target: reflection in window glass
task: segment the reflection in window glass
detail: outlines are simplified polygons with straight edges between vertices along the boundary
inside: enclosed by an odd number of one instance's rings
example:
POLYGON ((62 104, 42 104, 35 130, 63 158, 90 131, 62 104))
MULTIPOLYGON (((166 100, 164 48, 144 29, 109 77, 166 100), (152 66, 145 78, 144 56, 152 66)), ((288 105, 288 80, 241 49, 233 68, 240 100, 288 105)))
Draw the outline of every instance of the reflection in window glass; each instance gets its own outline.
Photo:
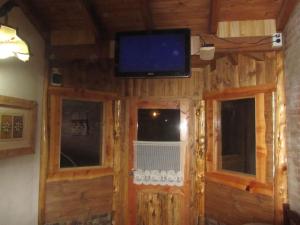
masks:
POLYGON ((180 141, 180 109, 138 109, 138 140, 141 141, 180 141))
POLYGON ((103 104, 100 102, 94 102, 74 100, 63 100, 62 105, 62 117, 61 140, 60 168, 74 167, 93 166, 101 165, 102 159, 102 155, 101 151, 102 143, 103 104))
POLYGON ((222 142, 221 146, 222 152, 222 169, 227 170, 245 173, 255 175, 256 171, 256 154, 255 131, 255 98, 248 98, 246 99, 235 100, 225 101, 221 102, 221 130, 222 142))

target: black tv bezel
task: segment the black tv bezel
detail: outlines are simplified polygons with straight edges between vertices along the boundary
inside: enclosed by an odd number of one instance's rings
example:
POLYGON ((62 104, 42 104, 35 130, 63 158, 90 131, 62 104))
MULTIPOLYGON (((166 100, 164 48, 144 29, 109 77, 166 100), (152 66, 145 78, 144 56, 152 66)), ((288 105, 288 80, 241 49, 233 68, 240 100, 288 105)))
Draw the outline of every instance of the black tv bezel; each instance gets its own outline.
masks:
POLYGON ((175 77, 190 77, 191 73, 190 60, 190 39, 191 33, 190 29, 186 28, 183 28, 179 29, 169 29, 146 31, 134 31, 118 32, 116 33, 115 42, 115 52, 114 63, 115 76, 121 78, 147 78, 168 77, 168 78, 175 77), (185 36, 185 56, 186 54, 185 61, 185 72, 183 73, 176 71, 160 71, 150 72, 152 71, 144 72, 119 72, 118 67, 119 58, 120 38, 123 36, 127 36, 148 35, 150 34, 158 35, 163 34, 184 34, 185 36))

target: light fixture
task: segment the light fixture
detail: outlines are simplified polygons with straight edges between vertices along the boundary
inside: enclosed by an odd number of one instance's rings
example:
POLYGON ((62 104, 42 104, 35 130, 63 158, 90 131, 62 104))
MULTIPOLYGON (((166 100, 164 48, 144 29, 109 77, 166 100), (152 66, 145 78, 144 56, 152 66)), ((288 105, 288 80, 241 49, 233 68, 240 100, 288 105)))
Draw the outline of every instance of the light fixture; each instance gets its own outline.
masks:
POLYGON ((199 51, 200 59, 205 60, 212 60, 214 57, 215 52, 215 48, 214 44, 208 44, 204 43, 200 48, 199 51))
POLYGON ((2 25, 0 25, 0 59, 5 59, 11 57, 16 57, 20 60, 26 62, 24 61, 28 61, 30 56, 28 47, 26 43, 17 35, 17 31, 13 28, 8 26, 2 25))

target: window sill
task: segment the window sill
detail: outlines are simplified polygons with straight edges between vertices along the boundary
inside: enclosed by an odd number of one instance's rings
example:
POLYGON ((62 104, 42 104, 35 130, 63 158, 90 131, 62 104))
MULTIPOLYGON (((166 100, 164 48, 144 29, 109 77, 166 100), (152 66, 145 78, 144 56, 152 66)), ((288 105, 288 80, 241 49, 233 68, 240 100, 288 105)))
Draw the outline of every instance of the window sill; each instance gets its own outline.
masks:
POLYGON ((47 177, 47 182, 65 181, 80 180, 87 179, 91 179, 104 176, 109 176, 114 174, 113 169, 111 168, 105 167, 83 167, 81 168, 77 168, 63 169, 59 170, 52 174, 49 174, 48 179, 47 177))
POLYGON ((218 171, 214 172, 207 172, 206 175, 206 180, 219 183, 235 188, 246 191, 250 193, 256 193, 265 195, 273 197, 273 184, 271 183, 263 183, 256 180, 255 177, 251 176, 244 175, 236 173, 232 173, 224 171, 218 171))

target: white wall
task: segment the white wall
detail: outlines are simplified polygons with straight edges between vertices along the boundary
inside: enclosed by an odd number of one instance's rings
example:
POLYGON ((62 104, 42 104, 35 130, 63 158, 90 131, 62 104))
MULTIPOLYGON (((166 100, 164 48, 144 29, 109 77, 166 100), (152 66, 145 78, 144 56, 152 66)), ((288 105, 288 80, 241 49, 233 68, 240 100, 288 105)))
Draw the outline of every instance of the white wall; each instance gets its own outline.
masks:
POLYGON ((32 55, 29 62, 24 63, 15 59, 11 59, 0 61, 0 95, 12 96, 38 101, 38 121, 37 125, 35 153, 33 154, 0 160, 0 225, 33 225, 37 224, 38 214, 39 171, 40 153, 40 132, 41 102, 45 64, 44 49, 44 44, 42 39, 34 28, 26 18, 19 8, 15 8, 9 13, 8 20, 8 25, 18 28, 19 36, 28 42, 32 55))

